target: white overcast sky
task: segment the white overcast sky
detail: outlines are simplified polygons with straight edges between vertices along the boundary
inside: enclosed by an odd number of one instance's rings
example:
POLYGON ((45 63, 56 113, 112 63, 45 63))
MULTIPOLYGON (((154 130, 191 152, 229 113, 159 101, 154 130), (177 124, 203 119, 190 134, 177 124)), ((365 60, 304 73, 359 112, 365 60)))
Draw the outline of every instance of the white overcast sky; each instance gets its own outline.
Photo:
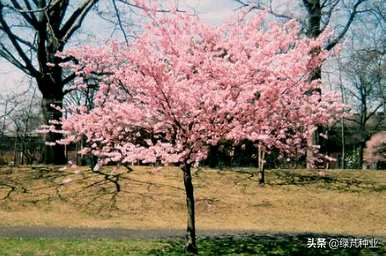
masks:
MULTIPOLYGON (((211 24, 216 25, 220 24, 226 19, 231 17, 238 5, 232 0, 180 0, 179 3, 183 8, 194 10, 203 20, 211 24)), ((0 96, 9 94, 13 92, 20 92, 25 90, 28 86, 28 77, 23 73, 7 62, 4 59, 0 58, 0 96)), ((101 19, 94 14, 90 13, 87 17, 82 27, 82 32, 78 34, 77 40, 72 44, 85 44, 93 41, 96 42, 105 41, 109 39, 112 29, 106 22, 101 21, 101 19)), ((116 30, 115 35, 119 34, 120 32, 116 30)))

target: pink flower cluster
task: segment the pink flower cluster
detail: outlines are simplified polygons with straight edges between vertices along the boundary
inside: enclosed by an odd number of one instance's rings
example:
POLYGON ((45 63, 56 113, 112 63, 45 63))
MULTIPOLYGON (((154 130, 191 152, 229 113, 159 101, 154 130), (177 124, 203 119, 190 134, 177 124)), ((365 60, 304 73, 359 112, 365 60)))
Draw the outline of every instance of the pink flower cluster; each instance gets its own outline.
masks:
POLYGON ((366 148, 364 152, 364 160, 368 163, 386 162, 386 131, 382 131, 375 134, 368 140, 366 144, 366 148))
POLYGON ((197 17, 183 13, 173 12, 167 15, 148 12, 150 22, 146 25, 143 33, 128 47, 115 43, 102 48, 84 47, 71 49, 59 55, 77 58, 77 63, 67 63, 63 65, 78 75, 74 89, 82 90, 88 86, 86 82, 90 77, 98 80, 98 89, 95 95, 93 109, 88 109, 83 106, 73 106, 67 110, 68 115, 61 124, 66 138, 58 143, 70 143, 84 139, 88 146, 80 153, 97 155, 102 163, 112 162, 127 163, 143 162, 183 163, 196 163, 206 158, 209 145, 214 145, 224 139, 238 140, 247 139, 260 143, 268 150, 275 148, 286 154, 304 153, 311 127, 318 125, 327 125, 340 116, 344 107, 339 101, 338 96, 323 89, 322 97, 315 93, 310 96, 305 93, 321 87, 320 81, 309 81, 310 74, 328 55, 322 51, 316 55, 309 54, 322 44, 325 38, 311 39, 299 37, 299 29, 295 21, 284 24, 272 22, 267 23, 264 14, 216 27, 206 24, 197 17))

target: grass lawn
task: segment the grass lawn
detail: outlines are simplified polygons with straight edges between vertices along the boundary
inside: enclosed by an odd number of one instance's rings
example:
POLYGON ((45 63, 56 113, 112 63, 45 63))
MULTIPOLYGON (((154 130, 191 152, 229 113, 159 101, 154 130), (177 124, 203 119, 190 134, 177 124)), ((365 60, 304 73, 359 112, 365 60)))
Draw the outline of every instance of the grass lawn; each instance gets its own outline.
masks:
POLYGON ((161 250, 166 245, 158 241, 144 240, 146 241, 134 240, 70 240, 48 239, 0 239, 0 255, 5 256, 87 256, 96 256, 141 255, 149 255, 151 251, 161 250))
MULTIPOLYGON (((149 255, 170 256, 185 255, 183 248, 183 240, 178 240, 174 241, 166 240, 162 241, 150 240, 138 241, 140 240, 65 240, 43 239, 0 239, 0 255, 5 256, 80 256, 112 256, 141 255, 149 255)), ((246 236, 244 237, 225 237, 214 239, 198 239, 198 247, 201 255, 255 255, 266 256, 270 255, 283 256, 299 256, 304 255, 315 256, 320 255, 343 256, 381 256, 386 254, 386 246, 375 249, 366 248, 358 249, 307 249, 305 241, 306 237, 284 237, 278 238, 268 237, 246 236)))
MULTIPOLYGON (((386 171, 355 171, 351 170, 339 171, 333 170, 322 173, 311 170, 272 170, 267 172, 267 186, 259 187, 256 176, 251 177, 251 169, 245 169, 241 171, 201 169, 194 172, 193 181, 195 188, 198 229, 279 232, 287 233, 300 232, 369 236, 386 236, 386 171)), ((158 169, 150 167, 134 167, 134 171, 127 173, 124 169, 114 170, 114 175, 119 174, 120 192, 116 193, 116 185, 109 181, 118 177, 91 174, 83 169, 75 168, 60 169, 59 167, 36 166, 15 168, 7 167, 0 168, 0 200, 0 226, 32 226, 114 228, 149 229, 184 229, 186 224, 185 201, 181 171, 172 167, 158 169)), ((112 171, 110 167, 103 171, 112 171)))

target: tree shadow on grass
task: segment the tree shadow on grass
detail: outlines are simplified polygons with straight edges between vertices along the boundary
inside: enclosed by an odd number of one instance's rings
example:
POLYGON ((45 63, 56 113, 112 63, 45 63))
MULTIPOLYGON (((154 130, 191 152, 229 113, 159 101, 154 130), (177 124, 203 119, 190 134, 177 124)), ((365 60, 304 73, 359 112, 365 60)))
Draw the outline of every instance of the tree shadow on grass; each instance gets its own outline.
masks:
POLYGON ((298 186, 315 185, 322 188, 336 190, 340 191, 363 192, 361 191, 381 192, 386 191, 386 184, 382 183, 377 183, 372 181, 364 180, 352 177, 340 177, 328 175, 319 175, 318 173, 312 174, 304 174, 288 171, 278 170, 277 172, 276 170, 271 173, 272 177, 268 180, 267 184, 272 186, 283 185, 294 185, 298 186))
MULTIPOLYGON (((386 255, 386 245, 381 245, 377 248, 361 247, 363 248, 339 248, 335 249, 329 248, 328 242, 331 239, 339 240, 339 237, 334 237, 318 236, 322 238, 326 238, 327 243, 326 248, 308 248, 307 243, 307 239, 313 236, 302 235, 292 236, 268 236, 246 235, 241 236, 226 236, 214 238, 202 238, 198 239, 198 246, 200 255, 214 256, 221 255, 237 255, 282 256, 322 256, 326 255, 337 256, 380 256, 386 255)), ((184 251, 184 240, 170 240, 165 248, 161 250, 153 250, 149 255, 167 256, 188 255, 184 251)), ((312 237, 315 239, 318 237, 312 237)))

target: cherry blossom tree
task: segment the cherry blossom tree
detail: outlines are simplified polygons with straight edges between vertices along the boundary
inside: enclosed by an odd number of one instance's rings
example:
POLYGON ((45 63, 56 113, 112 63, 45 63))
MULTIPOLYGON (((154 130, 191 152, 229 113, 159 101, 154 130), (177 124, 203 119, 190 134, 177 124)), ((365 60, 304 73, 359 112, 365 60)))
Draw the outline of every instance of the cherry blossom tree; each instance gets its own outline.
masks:
POLYGON ((323 51, 315 57, 309 54, 310 50, 321 44, 324 39, 299 38, 297 23, 291 22, 284 25, 266 22, 264 14, 250 18, 240 15, 236 22, 213 27, 202 22, 198 17, 185 13, 171 12, 166 15, 151 11, 153 7, 146 8, 149 21, 141 35, 127 47, 116 43, 100 48, 85 47, 68 50, 59 55, 78 61, 61 65, 77 74, 73 90, 87 88, 87 80, 98 81, 98 87, 93 100, 93 108, 75 106, 66 110, 68 114, 62 121, 63 130, 57 131, 54 124, 44 127, 46 131, 63 133, 66 137, 57 143, 70 143, 85 139, 88 146, 82 150, 81 154, 90 154, 98 157, 98 166, 109 163, 126 164, 139 164, 154 163, 178 165, 181 169, 186 193, 187 213, 187 252, 197 253, 196 240, 194 198, 191 169, 207 156, 209 146, 218 144, 220 140, 227 139, 236 141, 247 138, 264 143, 267 149, 277 148, 286 154, 304 148, 309 126, 331 122, 341 107, 334 96, 305 96, 305 92, 320 86, 317 80, 310 82, 308 73, 323 60, 323 51))

